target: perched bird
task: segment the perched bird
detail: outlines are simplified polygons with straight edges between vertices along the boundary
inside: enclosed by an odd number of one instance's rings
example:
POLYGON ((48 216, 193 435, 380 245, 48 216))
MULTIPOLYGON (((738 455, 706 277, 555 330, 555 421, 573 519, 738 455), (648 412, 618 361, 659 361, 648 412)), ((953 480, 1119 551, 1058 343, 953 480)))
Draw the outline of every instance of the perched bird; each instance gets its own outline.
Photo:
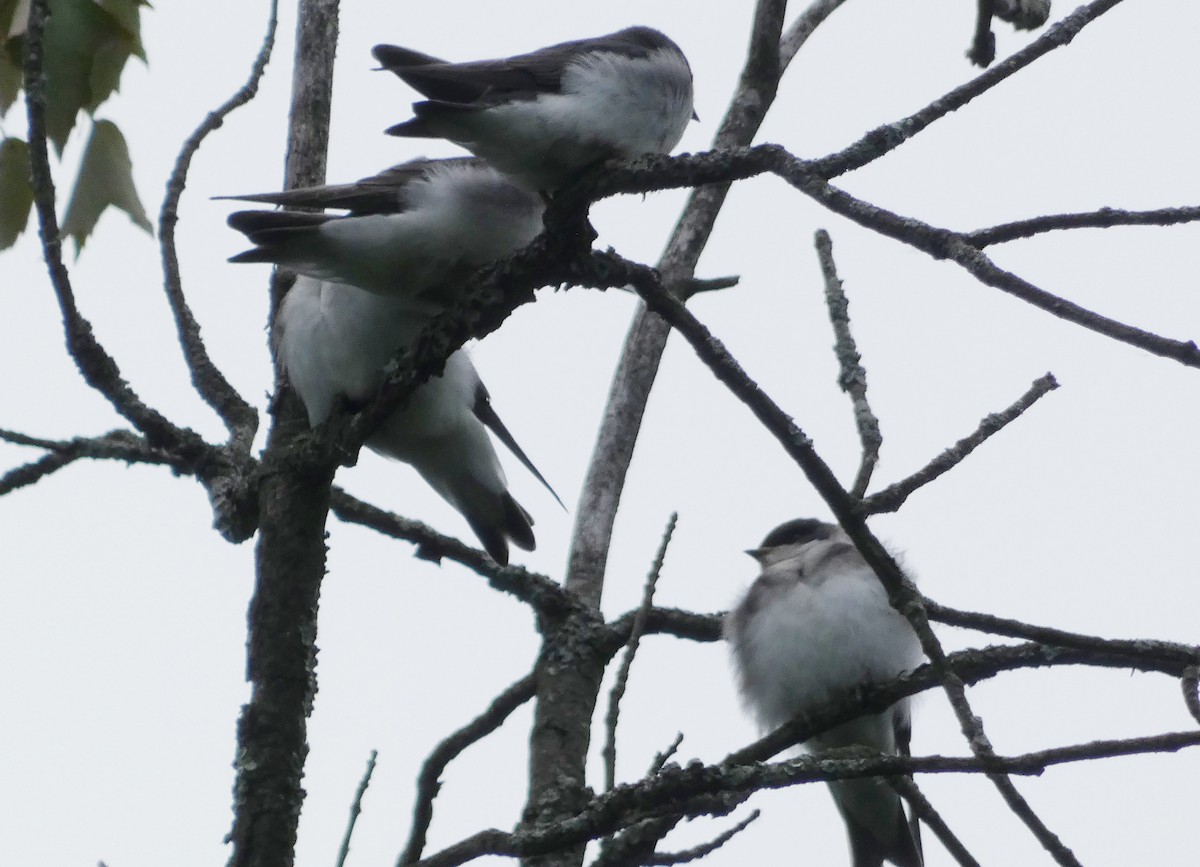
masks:
POLYGON ((551 193, 572 180, 586 167, 612 157, 631 158, 647 153, 667 153, 678 143, 690 118, 694 118, 691 70, 680 48, 660 31, 638 25, 604 36, 553 45, 530 53, 501 59, 453 63, 403 47, 378 44, 372 52, 380 63, 428 99, 413 105, 415 117, 386 130, 391 135, 420 138, 445 138, 480 156, 530 189, 551 193))
MULTIPOLYGON (((884 681, 917 667, 923 660, 918 640, 906 619, 890 605, 885 589, 840 527, 813 519, 798 519, 777 526, 751 554, 762 567, 761 574, 725 620, 725 634, 730 643, 741 696, 764 729, 774 729, 857 686, 884 681)), ((916 824, 908 825, 900 798, 882 779, 862 778, 828 783, 847 827, 854 867, 881 867, 886 860, 900 867, 922 867, 922 855, 916 824)), ((903 700, 884 712, 847 722, 807 741, 804 746, 812 753, 859 744, 886 753, 909 755, 910 721, 908 702, 903 700)))
MULTIPOLYGON (((493 560, 503 565, 508 563, 508 541, 527 551, 535 548, 531 516, 513 498, 487 432, 489 428, 558 500, 552 489, 514 440, 492 408, 488 393, 466 353, 460 349, 447 359, 443 373, 420 386, 403 406, 387 417, 365 444, 377 453, 411 464, 443 498, 462 514, 493 560)), ((383 378, 383 369, 402 346, 414 340, 427 320, 413 315, 404 303, 350 286, 301 276, 285 296, 276 318, 273 336, 274 354, 305 406, 311 426, 317 426, 329 416, 340 399, 358 403, 371 399, 383 378)))
POLYGON ((431 314, 453 303, 457 284, 484 265, 520 250, 541 233, 544 204, 539 196, 516 185, 480 159, 462 158, 441 160, 417 159, 352 184, 325 186, 228 198, 289 206, 346 209, 350 214, 342 216, 292 211, 240 211, 229 215, 228 224, 246 235, 257 247, 230 258, 231 262, 273 262, 310 277, 342 283, 404 301, 411 311, 431 314))

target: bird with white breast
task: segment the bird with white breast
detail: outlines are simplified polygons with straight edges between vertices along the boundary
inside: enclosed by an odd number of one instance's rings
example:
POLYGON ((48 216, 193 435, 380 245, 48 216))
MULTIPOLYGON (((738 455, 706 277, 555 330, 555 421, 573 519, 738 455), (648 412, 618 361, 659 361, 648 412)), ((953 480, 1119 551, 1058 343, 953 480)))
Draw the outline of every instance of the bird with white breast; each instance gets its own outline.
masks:
MULTIPOLYGON (((908 621, 891 606, 885 588, 840 527, 813 519, 798 519, 782 524, 767 535, 760 546, 747 552, 757 560, 762 572, 726 618, 725 625, 741 696, 764 730, 772 730, 862 685, 884 682, 923 663, 919 642, 908 621)), ((886 861, 902 867, 921 867, 923 862, 917 825, 906 818, 902 800, 882 778, 833 780, 828 784, 847 828, 854 867, 881 867, 886 861)), ((911 729, 909 701, 902 700, 882 713, 863 716, 815 736, 803 745, 810 753, 862 745, 883 753, 908 755, 911 729)))

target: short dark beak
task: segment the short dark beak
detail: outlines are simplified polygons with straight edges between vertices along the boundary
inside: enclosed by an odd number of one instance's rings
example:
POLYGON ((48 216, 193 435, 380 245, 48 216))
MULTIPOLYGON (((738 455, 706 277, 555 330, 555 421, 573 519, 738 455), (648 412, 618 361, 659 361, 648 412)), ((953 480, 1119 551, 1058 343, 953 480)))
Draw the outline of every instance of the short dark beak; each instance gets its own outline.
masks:
POLYGON ((699 121, 700 119, 697 112, 694 109, 691 118, 694 121, 699 121))

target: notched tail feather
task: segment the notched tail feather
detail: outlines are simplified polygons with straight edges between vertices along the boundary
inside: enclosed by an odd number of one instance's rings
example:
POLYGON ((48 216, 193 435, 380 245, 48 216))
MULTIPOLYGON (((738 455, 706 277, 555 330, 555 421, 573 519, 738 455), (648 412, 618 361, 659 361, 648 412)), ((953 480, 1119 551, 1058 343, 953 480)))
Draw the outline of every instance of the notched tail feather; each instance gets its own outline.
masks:
POLYGON ((257 247, 229 258, 230 263, 257 263, 278 261, 278 251, 281 246, 318 228, 333 218, 329 215, 280 211, 243 211, 229 214, 227 224, 245 235, 257 247))
POLYGON ((565 506, 555 491, 517 443, 496 413, 490 402, 490 397, 483 384, 479 383, 476 390, 475 401, 473 409, 475 415, 518 459, 547 490, 566 512, 565 506))

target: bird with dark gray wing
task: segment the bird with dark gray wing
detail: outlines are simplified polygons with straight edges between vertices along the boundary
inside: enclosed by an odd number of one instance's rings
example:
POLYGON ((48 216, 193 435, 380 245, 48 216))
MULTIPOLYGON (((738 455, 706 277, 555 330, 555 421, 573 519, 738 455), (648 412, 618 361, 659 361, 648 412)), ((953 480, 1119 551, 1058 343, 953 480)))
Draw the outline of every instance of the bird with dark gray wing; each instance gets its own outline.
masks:
POLYGON ((289 211, 240 211, 229 215, 228 224, 244 234, 256 247, 231 258, 230 262, 272 262, 309 277, 343 283, 404 302, 411 311, 432 314, 453 304, 459 284, 482 266, 508 256, 529 244, 542 230, 543 200, 477 158, 436 160, 417 159, 358 182, 228 198, 286 206, 341 209, 350 211, 345 215, 289 211))
MULTIPOLYGON (((460 349, 447 359, 443 373, 428 380, 379 426, 365 444, 377 453, 411 464, 440 495, 461 513, 492 559, 503 565, 508 563, 508 542, 528 551, 535 547, 531 516, 512 497, 488 433, 489 428, 558 501, 556 494, 514 440, 491 406, 490 397, 466 352, 460 349)), ((360 404, 372 398, 383 378, 385 367, 401 348, 416 339, 427 320, 414 316, 404 302, 344 285, 301 276, 284 298, 276 317, 273 338, 275 356, 307 410, 312 427, 327 419, 340 399, 360 404)))
POLYGON ((381 64, 427 98, 413 105, 414 118, 387 129, 388 134, 406 137, 447 139, 484 158, 531 190, 551 192, 574 180, 581 171, 610 157, 629 159, 647 153, 668 153, 678 143, 689 120, 694 118, 692 72, 680 48, 660 31, 638 25, 605 36, 562 43, 525 54, 500 59, 453 63, 403 47, 378 44, 372 52, 381 64))
MULTIPOLYGON (((813 519, 796 519, 775 528, 751 554, 761 566, 761 573, 724 622, 742 697, 764 730, 772 730, 859 686, 886 681, 919 666, 923 660, 919 642, 908 621, 891 606, 884 587, 840 527, 813 519)), ((900 796, 880 778, 861 778, 828 783, 848 831, 853 867, 881 867, 886 861, 902 867, 921 867, 923 862, 917 824, 907 820, 900 796)), ((812 753, 852 746, 864 746, 884 753, 909 755, 910 709, 906 699, 879 714, 864 716, 824 732, 803 744, 812 753)))

